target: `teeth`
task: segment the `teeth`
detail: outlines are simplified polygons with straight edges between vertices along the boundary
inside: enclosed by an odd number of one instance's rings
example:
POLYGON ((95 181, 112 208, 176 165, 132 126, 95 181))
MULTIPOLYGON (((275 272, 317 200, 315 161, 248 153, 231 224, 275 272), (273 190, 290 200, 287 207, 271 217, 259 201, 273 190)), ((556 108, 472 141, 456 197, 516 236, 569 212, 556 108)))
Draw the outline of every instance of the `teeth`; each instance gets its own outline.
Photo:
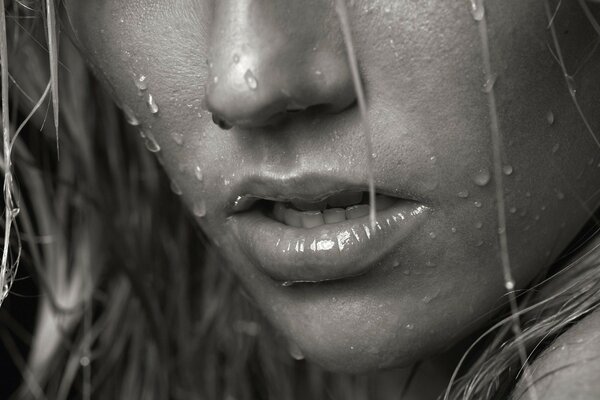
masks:
MULTIPOLYGON (((361 218, 369 215, 370 210, 368 204, 355 204, 362 199, 362 193, 352 192, 347 192, 333 196, 326 201, 328 204, 355 203, 348 206, 341 206, 333 208, 327 208, 325 201, 312 203, 303 201, 295 200, 290 203, 279 202, 275 202, 272 213, 274 219, 289 226, 308 229, 317 227, 326 224, 334 224, 343 222, 347 220, 361 218), (299 211, 295 208, 302 209, 304 211, 299 211)), ((379 212, 386 210, 396 203, 396 199, 383 195, 376 195, 376 211, 379 212)))
POLYGON ((346 219, 352 219, 359 218, 364 216, 369 215, 369 205, 357 205, 346 208, 346 219))
POLYGON ((274 209, 273 207, 273 212, 274 218, 278 221, 283 223, 285 220, 285 215, 286 209, 285 205, 281 202, 275 202, 274 209))
POLYGON ((323 225, 324 221, 322 213, 319 211, 304 211, 299 214, 301 214, 302 226, 305 228, 312 228, 323 225))
POLYGON ((299 212, 290 208, 286 208, 284 216, 284 220, 285 224, 290 226, 299 228, 303 226, 302 221, 301 212, 299 212))
POLYGON ((333 207, 346 207, 360 203, 362 201, 363 193, 361 192, 343 192, 330 196, 327 200, 328 206, 333 207))
POLYGON ((330 208, 332 209, 327 209, 323 211, 323 218, 325 223, 328 224, 332 224, 342 222, 346 220, 346 210, 342 208, 330 208))

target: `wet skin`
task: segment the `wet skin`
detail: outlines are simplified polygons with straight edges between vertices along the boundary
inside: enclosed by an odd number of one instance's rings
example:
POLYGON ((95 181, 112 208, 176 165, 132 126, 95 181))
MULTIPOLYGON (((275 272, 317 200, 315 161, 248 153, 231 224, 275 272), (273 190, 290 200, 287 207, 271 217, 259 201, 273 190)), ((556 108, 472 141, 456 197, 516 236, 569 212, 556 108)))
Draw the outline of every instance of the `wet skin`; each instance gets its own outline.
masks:
MULTIPOLYGON (((221 249, 229 264, 270 321, 313 360, 330 369, 355 372, 408 364, 441 350, 483 325, 505 292, 499 253, 493 178, 489 183, 481 174, 493 170, 489 112, 478 27, 466 1, 356 1, 350 11, 356 50, 368 99, 373 136, 376 190, 415 200, 428 208, 426 219, 390 251, 379 256, 365 275, 350 279, 285 287, 264 273, 259 264, 242 250, 229 221, 229 206, 247 177, 266 176, 298 193, 309 190, 310 184, 297 178, 321 173, 333 179, 358 179, 366 187, 366 151, 339 24, 332 2, 323 0, 116 1, 66 0, 61 20, 114 98, 138 117, 141 127, 155 136, 166 170, 182 191, 182 200, 198 214, 203 200, 207 215, 197 221, 221 249), (235 126, 230 130, 221 130, 202 107, 204 101, 209 110, 235 126), (147 90, 140 95, 134 81, 141 75, 147 76, 147 90), (153 114, 147 104, 148 92, 154 97, 159 111, 153 114), (196 166, 202 169, 203 181, 197 180, 196 166), (246 80, 249 69, 256 81, 246 80)), ((571 101, 560 67, 547 48, 551 43, 543 0, 496 0, 487 4, 492 67, 497 76, 494 88, 503 141, 505 199, 510 256, 517 288, 525 287, 535 275, 546 268, 588 220, 589 213, 583 205, 596 191, 600 177, 598 150, 571 101)), ((564 2, 555 22, 568 72, 573 73, 584 61, 596 37, 576 2, 564 2)), ((600 123, 592 111, 600 93, 597 76, 598 57, 591 57, 576 75, 577 96, 595 131, 600 123)))

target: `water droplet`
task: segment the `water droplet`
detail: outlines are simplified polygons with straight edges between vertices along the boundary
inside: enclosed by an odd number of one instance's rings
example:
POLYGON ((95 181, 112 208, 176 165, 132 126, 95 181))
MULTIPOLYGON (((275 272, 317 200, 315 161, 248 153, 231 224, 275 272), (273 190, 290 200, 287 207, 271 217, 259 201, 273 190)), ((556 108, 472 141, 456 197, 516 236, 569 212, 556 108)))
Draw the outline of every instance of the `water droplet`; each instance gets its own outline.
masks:
POLYGON ((193 212, 195 216, 201 218, 206 216, 206 206, 204 200, 200 199, 201 200, 196 201, 193 206, 193 212))
POLYGON ((137 90, 143 91, 147 90, 148 87, 147 82, 147 77, 144 75, 140 75, 135 81, 135 86, 139 89, 137 90))
POLYGON ((549 125, 553 125, 555 121, 555 117, 552 111, 551 110, 547 112, 546 116, 546 120, 549 125))
POLYGON ((482 21, 484 17, 485 13, 485 12, 482 1, 480 0, 472 0, 470 1, 471 5, 471 9, 470 9, 472 16, 475 21, 482 21))
POLYGON ((194 174, 196 178, 198 181, 202 181, 203 179, 203 174, 202 170, 200 166, 196 166, 194 169, 194 174))
POLYGON ((571 75, 566 75, 566 79, 569 92, 570 92, 571 96, 575 96, 577 91, 576 84, 574 77, 571 75))
POLYGON ((179 196, 182 195, 182 191, 175 181, 173 180, 171 180, 170 187, 173 193, 179 196))
POLYGON ((497 233, 500 234, 504 234, 505 232, 505 228, 500 227, 500 228, 497 229, 497 233))
POLYGON ((251 90, 256 90, 258 87, 258 82, 252 71, 249 69, 245 72, 244 77, 245 81, 248 86, 251 90))
POLYGON ((146 132, 145 145, 148 151, 155 153, 160 151, 162 149, 161 148, 152 135, 147 134, 146 132))
POLYGON ((172 138, 176 144, 181 145, 183 144, 184 140, 184 135, 178 132, 172 132, 171 135, 172 138))
POLYGON ((151 113, 154 114, 158 113, 159 109, 157 104, 152 94, 148 94, 147 101, 147 105, 150 110, 151 113))
POLYGON ((415 329, 414 328, 414 325, 409 323, 410 324, 406 324, 406 329, 411 330, 415 329))
POLYGON ((213 78, 214 85, 215 83, 216 85, 219 81, 219 77, 215 75, 213 78))
POLYGON ((555 153, 559 150, 560 146, 561 145, 557 143, 553 146, 552 151, 553 155, 555 153))
POLYGON ((465 190, 464 191, 460 191, 458 194, 458 197, 461 198, 468 198, 469 196, 469 192, 465 190))
POLYGON ((300 348, 294 343, 290 343, 289 348, 289 353, 292 358, 296 360, 303 360, 305 357, 300 348))
POLYGON ((233 55, 233 61, 236 65, 237 64, 240 62, 240 57, 237 53, 233 55))
POLYGON ((493 89, 494 86, 497 79, 497 76, 495 75, 491 75, 486 81, 483 86, 483 91, 486 93, 490 93, 493 89))
POLYGON ((481 247, 483 245, 483 241, 481 239, 474 245, 477 247, 481 247))
POLYGON ((517 208, 513 206, 513 207, 510 208, 509 211, 511 214, 515 214, 517 212, 517 208))
POLYGON ((84 367, 86 367, 90 365, 90 361, 89 357, 85 356, 82 356, 79 361, 81 366, 84 367))
POLYGON ((456 227, 452 227, 451 229, 452 233, 456 233, 457 232, 457 228, 456 227))
POLYGON ((123 109, 124 113, 127 123, 128 123, 133 126, 139 126, 140 122, 135 115, 133 111, 130 107, 126 106, 123 106, 123 109))
POLYGON ((295 283, 292 281, 285 281, 281 283, 281 286, 286 287, 290 287, 295 283))
POLYGON ((481 229, 483 227, 483 223, 479 221, 479 222, 476 223, 475 226, 477 229, 481 229))
POLYGON ((436 234, 434 232, 430 232, 429 234, 430 238, 434 239, 436 238, 436 234))
POLYGON ((513 290, 515 286, 515 282, 513 280, 509 280, 505 282, 505 288, 508 290, 513 290))
POLYGON ((490 182, 491 178, 490 171, 486 168, 482 168, 482 169, 478 171, 476 175, 474 177, 474 183, 479 186, 485 186, 490 182))
POLYGON ((482 203, 480 201, 476 201, 473 203, 475 207, 480 208, 482 207, 482 203))
POLYGON ((508 176, 512 175, 512 174, 514 171, 513 167, 510 165, 504 165, 503 168, 503 173, 508 176))

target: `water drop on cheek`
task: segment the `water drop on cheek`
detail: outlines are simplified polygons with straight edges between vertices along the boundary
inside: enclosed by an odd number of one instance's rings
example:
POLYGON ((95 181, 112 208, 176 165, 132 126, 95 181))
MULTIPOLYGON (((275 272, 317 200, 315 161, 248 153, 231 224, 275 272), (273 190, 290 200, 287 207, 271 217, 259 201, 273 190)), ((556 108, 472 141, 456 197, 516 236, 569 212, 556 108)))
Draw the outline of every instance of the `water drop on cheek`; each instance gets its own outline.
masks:
POLYGON ((476 201, 472 204, 477 208, 481 208, 482 207, 482 203, 480 201, 476 201))
POLYGON ((470 8, 471 14, 474 20, 477 21, 482 21, 485 15, 485 11, 482 0, 471 0, 470 3, 471 7, 470 8))
POLYGON ((133 111, 130 107, 126 106, 123 106, 123 110, 127 123, 128 123, 133 126, 139 126, 140 122, 135 115, 133 111))
POLYGON ((252 71, 249 69, 245 72, 244 77, 245 81, 248 87, 252 90, 256 90, 258 87, 258 82, 252 71))
POLYGON ((145 75, 141 75, 135 79, 135 85, 140 92, 147 90, 148 87, 147 82, 147 78, 145 75))
POLYGON ((548 113, 546 115, 546 120, 547 122, 550 126, 554 124, 555 120, 555 117, 552 111, 548 111, 548 113))
POLYGON ((160 152, 161 148, 154 138, 153 134, 149 131, 147 131, 143 133, 145 142, 145 145, 148 151, 155 153, 160 152))
POLYGON ((171 136, 174 142, 178 145, 182 145, 184 141, 184 137, 183 134, 177 132, 173 132, 172 131, 171 136))
POLYGON ((205 217, 206 215, 206 206, 204 200, 200 199, 193 204, 193 213, 196 217, 201 218, 205 217))
POLYGON ((203 181, 203 174, 202 170, 200 166, 196 166, 194 169, 194 174, 196 179, 201 182, 203 181))
POLYGON ((173 180, 171 180, 170 187, 173 193, 179 196, 183 195, 182 194, 182 191, 175 181, 173 180))
POLYGON ((473 179, 474 183, 477 185, 482 187, 487 185, 490 181, 491 179, 491 175, 488 169, 486 168, 481 168, 475 175, 473 179))
POLYGON ((465 190, 466 191, 461 191, 457 194, 459 198, 468 198, 469 196, 469 192, 465 190))
POLYGON ((511 176, 514 171, 512 166, 510 165, 504 165, 503 168, 503 173, 507 176, 511 176))
POLYGON ((305 357, 300 348, 294 343, 290 343, 289 348, 289 353, 292 358, 299 361, 299 360, 303 360, 305 357))
POLYGON ((157 114, 159 110, 159 108, 152 94, 148 94, 147 101, 147 105, 149 109, 152 114, 157 114))

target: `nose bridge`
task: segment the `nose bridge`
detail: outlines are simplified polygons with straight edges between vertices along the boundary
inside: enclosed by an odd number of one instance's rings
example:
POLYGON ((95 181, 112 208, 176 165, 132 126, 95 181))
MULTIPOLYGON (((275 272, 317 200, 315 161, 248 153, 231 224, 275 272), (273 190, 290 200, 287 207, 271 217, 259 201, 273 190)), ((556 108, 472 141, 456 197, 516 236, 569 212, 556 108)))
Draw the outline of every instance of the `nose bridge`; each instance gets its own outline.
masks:
POLYGON ((210 73, 206 88, 206 101, 209 111, 231 124, 241 126, 258 126, 269 124, 288 111, 296 111, 315 106, 334 112, 346 107, 354 101, 352 82, 346 59, 342 37, 330 0, 220 0, 215 2, 213 25, 211 31, 209 61, 210 73))

